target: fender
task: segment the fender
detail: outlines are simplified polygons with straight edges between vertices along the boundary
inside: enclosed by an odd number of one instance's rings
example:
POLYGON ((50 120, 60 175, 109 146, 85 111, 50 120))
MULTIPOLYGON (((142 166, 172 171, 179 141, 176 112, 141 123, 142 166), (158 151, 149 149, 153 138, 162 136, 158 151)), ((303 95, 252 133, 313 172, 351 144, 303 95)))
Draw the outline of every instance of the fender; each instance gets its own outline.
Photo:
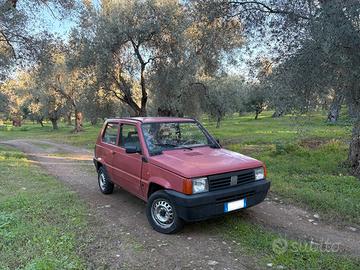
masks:
POLYGON ((152 184, 156 184, 164 188, 165 189, 172 189, 169 181, 163 178, 158 177, 154 176, 156 177, 150 177, 147 181, 141 180, 144 181, 144 197, 147 198, 147 193, 148 195, 150 185, 152 184))
POLYGON ((97 172, 99 168, 102 167, 107 175, 107 176, 110 180, 112 183, 112 181, 108 172, 107 167, 106 165, 99 160, 95 158, 93 158, 93 161, 96 168, 96 170, 97 172))

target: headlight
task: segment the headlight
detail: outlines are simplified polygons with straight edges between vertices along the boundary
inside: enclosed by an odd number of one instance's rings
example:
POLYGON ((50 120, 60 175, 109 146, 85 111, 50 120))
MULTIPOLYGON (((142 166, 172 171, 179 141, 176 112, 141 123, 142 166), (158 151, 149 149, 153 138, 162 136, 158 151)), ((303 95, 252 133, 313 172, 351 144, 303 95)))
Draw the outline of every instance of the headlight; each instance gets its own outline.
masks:
POLYGON ((200 178, 192 179, 192 192, 193 194, 198 193, 204 192, 208 191, 208 182, 206 177, 202 177, 204 178, 200 178))
POLYGON ((258 168, 254 170, 255 172, 255 180, 261 180, 265 178, 264 168, 262 167, 260 168, 258 168))

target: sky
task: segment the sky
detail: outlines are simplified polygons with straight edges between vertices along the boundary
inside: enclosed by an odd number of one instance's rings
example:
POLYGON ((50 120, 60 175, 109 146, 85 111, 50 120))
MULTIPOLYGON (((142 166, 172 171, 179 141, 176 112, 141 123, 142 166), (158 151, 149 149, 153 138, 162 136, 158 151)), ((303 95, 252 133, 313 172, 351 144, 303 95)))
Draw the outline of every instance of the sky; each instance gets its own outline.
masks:
POLYGON ((66 40, 72 28, 76 26, 76 21, 73 16, 65 18, 61 18, 61 16, 56 12, 52 13, 48 8, 42 8, 38 13, 39 16, 35 16, 35 19, 32 19, 30 25, 30 30, 37 34, 45 30, 49 32, 66 40))
MULTIPOLYGON (((51 4, 47 6, 43 5, 38 11, 34 11, 30 12, 31 23, 29 24, 30 30, 37 34, 45 30, 49 32, 66 40, 72 28, 76 26, 77 22, 77 17, 76 11, 72 11, 74 12, 65 17, 61 16, 51 4)), ((101 0, 92 0, 95 7, 99 6, 101 0)), ((21 3, 26 3, 24 2, 19 2, 20 8, 23 8, 25 4, 22 7, 21 3)))

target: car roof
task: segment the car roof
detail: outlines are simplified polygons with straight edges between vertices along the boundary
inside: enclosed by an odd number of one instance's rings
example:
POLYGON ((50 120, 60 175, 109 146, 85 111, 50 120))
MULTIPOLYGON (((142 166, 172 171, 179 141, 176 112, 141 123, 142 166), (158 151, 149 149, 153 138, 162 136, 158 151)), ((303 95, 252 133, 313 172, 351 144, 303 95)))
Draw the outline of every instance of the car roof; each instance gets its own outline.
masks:
POLYGON ((171 117, 121 117, 123 118, 119 118, 107 119, 108 123, 110 121, 114 121, 125 120, 131 122, 151 123, 173 122, 187 122, 191 121, 191 122, 195 121, 195 120, 191 118, 171 117))

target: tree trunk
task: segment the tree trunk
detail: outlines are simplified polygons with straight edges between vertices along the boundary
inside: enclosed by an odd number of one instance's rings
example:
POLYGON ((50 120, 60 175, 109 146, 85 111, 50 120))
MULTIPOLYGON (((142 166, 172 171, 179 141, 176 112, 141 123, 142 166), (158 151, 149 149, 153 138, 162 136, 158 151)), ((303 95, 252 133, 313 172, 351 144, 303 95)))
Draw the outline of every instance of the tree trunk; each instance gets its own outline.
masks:
POLYGON ((349 116, 351 119, 355 119, 356 118, 356 114, 354 106, 352 103, 353 102, 348 102, 348 108, 349 116))
POLYGON ((39 118, 38 116, 36 120, 37 122, 38 123, 42 126, 40 127, 44 127, 44 126, 43 122, 44 118, 43 116, 39 116, 39 118))
POLYGON ((93 126, 97 124, 98 120, 98 118, 96 117, 92 117, 90 120, 91 125, 93 125, 93 126))
POLYGON ((158 116, 169 117, 173 117, 177 116, 179 117, 183 117, 183 114, 177 111, 170 109, 164 108, 166 109, 164 109, 160 107, 158 107, 157 114, 158 116))
POLYGON ((140 83, 142 96, 141 97, 141 104, 140 109, 138 113, 139 116, 146 116, 147 114, 146 106, 148 97, 146 89, 145 72, 146 66, 149 62, 150 61, 145 62, 140 52, 140 44, 136 44, 131 38, 130 40, 133 46, 135 55, 136 55, 140 64, 140 69, 141 67, 140 74, 140 83))
POLYGON ((50 120, 52 124, 53 130, 57 130, 58 128, 58 122, 57 124, 58 119, 50 118, 50 120))
POLYGON ((75 133, 83 131, 83 117, 82 112, 81 112, 77 110, 75 110, 75 127, 73 131, 75 133))
POLYGON ((141 104, 140 115, 138 116, 147 116, 147 112, 146 107, 148 97, 146 89, 145 80, 144 71, 145 73, 145 64, 142 64, 141 67, 141 82, 140 80, 142 95, 141 100, 141 104))
POLYGON ((261 104, 262 105, 257 105, 255 110, 256 114, 255 116, 255 120, 257 120, 259 115, 263 110, 263 105, 261 104))
POLYGON ((67 121, 67 125, 71 126, 72 125, 72 121, 71 116, 72 116, 72 112, 68 112, 70 113, 67 113, 66 117, 67 121))
POLYGON ((217 118, 216 128, 219 128, 220 126, 221 118, 219 115, 217 118))
POLYGON ((167 109, 163 109, 159 107, 158 106, 157 114, 158 116, 162 116, 167 117, 172 116, 171 110, 167 109))
POLYGON ((343 101, 343 96, 344 95, 335 93, 333 100, 330 106, 329 112, 327 117, 327 121, 332 123, 336 123, 339 117, 340 112, 342 103, 343 101))
POLYGON ((272 118, 279 118, 283 116, 284 115, 284 111, 281 109, 276 108, 275 112, 273 113, 272 118))
POLYGON ((350 144, 349 159, 350 164, 352 171, 354 175, 360 178, 360 117, 359 113, 354 126, 352 134, 352 139, 350 144))
POLYGON ((22 123, 22 120, 19 118, 15 118, 14 120, 13 118, 12 125, 16 127, 21 127, 22 123))
POLYGON ((360 179, 360 90, 358 85, 355 84, 351 87, 347 88, 346 95, 346 101, 348 105, 351 110, 352 117, 354 121, 353 124, 352 136, 350 144, 349 155, 348 161, 349 161, 352 171, 352 173, 360 179))

